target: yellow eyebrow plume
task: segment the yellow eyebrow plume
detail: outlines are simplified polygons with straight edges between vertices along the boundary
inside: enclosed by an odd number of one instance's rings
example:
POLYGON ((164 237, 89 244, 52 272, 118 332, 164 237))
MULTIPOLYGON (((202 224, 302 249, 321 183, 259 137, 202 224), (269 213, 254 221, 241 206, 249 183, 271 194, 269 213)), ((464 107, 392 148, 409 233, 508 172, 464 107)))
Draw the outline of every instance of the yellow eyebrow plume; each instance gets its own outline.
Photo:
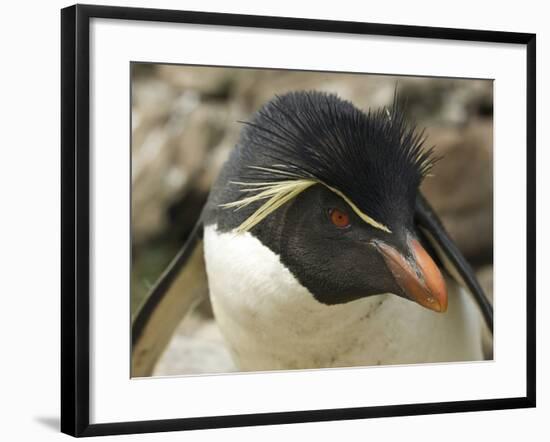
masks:
POLYGON ((363 212, 345 195, 339 190, 324 184, 327 188, 335 193, 343 199, 361 219, 372 226, 376 228, 384 231, 391 234, 391 230, 383 224, 376 221, 363 212))
POLYGON ((237 232, 244 232, 249 230, 287 202, 291 200, 308 188, 316 184, 322 185, 342 198, 361 219, 370 225, 391 234, 391 230, 386 226, 374 220, 363 212, 345 195, 337 189, 319 181, 312 179, 292 179, 274 182, 259 182, 253 183, 235 182, 230 183, 245 186, 241 192, 259 192, 254 195, 246 197, 236 201, 220 205, 222 208, 235 208, 238 210, 252 203, 263 200, 268 200, 263 204, 237 228, 237 232))

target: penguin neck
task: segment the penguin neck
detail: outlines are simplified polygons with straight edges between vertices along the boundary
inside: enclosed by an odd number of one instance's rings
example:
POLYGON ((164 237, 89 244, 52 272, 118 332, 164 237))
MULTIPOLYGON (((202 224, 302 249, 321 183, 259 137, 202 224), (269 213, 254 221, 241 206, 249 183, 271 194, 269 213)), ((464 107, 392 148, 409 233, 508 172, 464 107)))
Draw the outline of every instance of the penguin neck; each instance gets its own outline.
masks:
MULTIPOLYGON (((350 346, 365 334, 365 325, 369 323, 375 326, 374 318, 394 296, 385 294, 372 296, 344 304, 328 305, 319 302, 294 276, 281 262, 278 256, 250 233, 218 232, 215 225, 205 226, 205 258, 211 298, 215 315, 223 334, 227 338, 235 353, 240 353, 239 348, 253 346, 267 336, 274 349, 280 344, 281 349, 289 347, 289 343, 306 346, 309 352, 331 355, 345 349, 347 342, 350 346)), ((285 365, 293 365, 292 361, 285 361, 285 365)))

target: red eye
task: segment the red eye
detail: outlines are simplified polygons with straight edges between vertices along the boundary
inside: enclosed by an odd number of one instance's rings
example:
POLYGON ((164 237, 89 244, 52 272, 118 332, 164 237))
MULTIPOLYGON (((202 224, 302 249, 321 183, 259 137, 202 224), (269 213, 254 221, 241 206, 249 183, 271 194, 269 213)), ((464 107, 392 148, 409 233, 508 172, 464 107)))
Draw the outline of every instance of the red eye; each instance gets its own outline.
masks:
POLYGON ((331 221, 336 227, 341 228, 345 228, 349 227, 350 223, 349 216, 347 213, 342 211, 338 209, 330 209, 329 212, 329 216, 331 221))

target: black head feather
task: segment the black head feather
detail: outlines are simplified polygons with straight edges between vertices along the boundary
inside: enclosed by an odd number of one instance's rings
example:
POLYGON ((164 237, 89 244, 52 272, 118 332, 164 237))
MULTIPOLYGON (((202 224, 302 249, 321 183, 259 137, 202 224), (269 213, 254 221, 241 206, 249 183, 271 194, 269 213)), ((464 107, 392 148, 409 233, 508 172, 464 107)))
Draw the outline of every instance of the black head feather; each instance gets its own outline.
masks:
POLYGON ((333 94, 317 92, 295 92, 276 97, 261 109, 243 131, 241 137, 241 161, 248 166, 241 173, 241 177, 247 182, 267 182, 282 181, 294 178, 313 179, 339 190, 371 217, 383 223, 398 223, 402 215, 410 216, 421 180, 430 170, 433 165, 432 149, 423 150, 424 136, 408 123, 404 113, 402 103, 396 93, 391 107, 364 112, 333 94))

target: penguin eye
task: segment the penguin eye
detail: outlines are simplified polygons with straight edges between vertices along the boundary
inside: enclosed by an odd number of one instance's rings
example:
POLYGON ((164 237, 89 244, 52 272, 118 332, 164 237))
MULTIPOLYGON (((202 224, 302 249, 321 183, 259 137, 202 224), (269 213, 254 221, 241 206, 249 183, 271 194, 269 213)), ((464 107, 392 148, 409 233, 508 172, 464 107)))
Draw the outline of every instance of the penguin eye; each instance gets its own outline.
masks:
POLYGON ((341 229, 349 228, 350 222, 349 215, 345 212, 335 208, 329 209, 329 217, 332 224, 341 229))

